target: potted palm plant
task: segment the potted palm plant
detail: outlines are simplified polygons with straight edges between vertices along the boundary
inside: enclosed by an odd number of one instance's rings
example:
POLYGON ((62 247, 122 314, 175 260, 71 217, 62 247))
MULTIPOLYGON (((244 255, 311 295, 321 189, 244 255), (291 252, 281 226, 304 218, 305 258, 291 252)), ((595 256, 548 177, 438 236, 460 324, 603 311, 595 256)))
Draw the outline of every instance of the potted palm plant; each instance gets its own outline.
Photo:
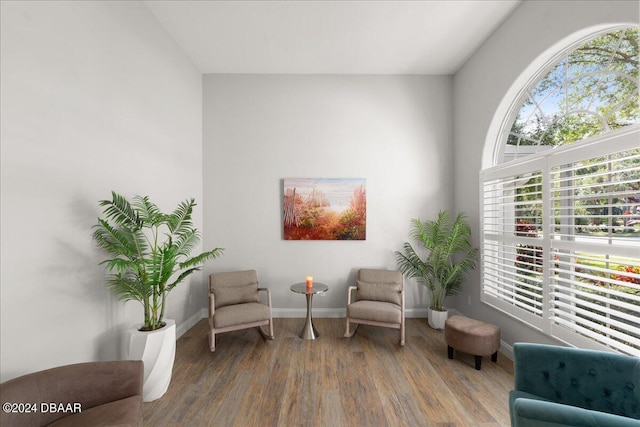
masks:
POLYGON ((196 204, 194 199, 184 200, 169 214, 164 213, 147 197, 135 196, 131 203, 122 195, 112 192, 112 199, 99 201, 99 205, 103 207, 103 216, 94 227, 93 237, 99 247, 109 254, 109 258, 101 262, 109 272, 105 282, 114 295, 121 301, 137 301, 143 306, 144 318, 142 323, 129 331, 124 356, 129 359, 140 359, 145 361, 144 401, 152 401, 162 396, 169 386, 175 351, 175 321, 164 318, 168 293, 201 267, 205 261, 216 258, 222 254, 223 249, 217 248, 191 257, 191 251, 200 241, 200 232, 192 225, 192 212, 196 204))
POLYGON ((402 252, 396 250, 395 254, 398 267, 407 278, 415 278, 417 282, 427 287, 430 294, 430 304, 428 312, 429 325, 436 329, 443 329, 448 312, 444 305, 446 297, 459 293, 466 273, 475 267, 477 249, 472 248, 470 241, 471 230, 465 214, 461 212, 453 219, 451 213, 442 209, 438 214, 437 219, 423 222, 419 219, 413 219, 410 234, 411 239, 421 244, 427 252, 423 259, 408 241, 404 243, 402 252))

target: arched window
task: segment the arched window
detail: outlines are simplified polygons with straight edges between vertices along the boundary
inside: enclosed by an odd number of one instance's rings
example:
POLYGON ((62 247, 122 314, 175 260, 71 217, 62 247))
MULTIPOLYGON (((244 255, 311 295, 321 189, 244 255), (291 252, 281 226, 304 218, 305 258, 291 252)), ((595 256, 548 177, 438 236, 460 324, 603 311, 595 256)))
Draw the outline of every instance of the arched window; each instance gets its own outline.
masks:
POLYGON ((581 347, 606 348, 640 356, 640 109, 638 93, 638 26, 596 34, 559 54, 551 65, 539 73, 539 78, 523 91, 511 110, 512 117, 505 122, 498 166, 482 171, 482 276, 483 300, 554 337, 581 347))
POLYGON ((537 83, 526 89, 516 104, 520 105, 505 140, 505 161, 530 155, 557 146, 569 144, 640 122, 640 106, 638 102, 638 27, 609 32, 595 36, 576 48, 563 53, 553 66, 541 76, 537 83))

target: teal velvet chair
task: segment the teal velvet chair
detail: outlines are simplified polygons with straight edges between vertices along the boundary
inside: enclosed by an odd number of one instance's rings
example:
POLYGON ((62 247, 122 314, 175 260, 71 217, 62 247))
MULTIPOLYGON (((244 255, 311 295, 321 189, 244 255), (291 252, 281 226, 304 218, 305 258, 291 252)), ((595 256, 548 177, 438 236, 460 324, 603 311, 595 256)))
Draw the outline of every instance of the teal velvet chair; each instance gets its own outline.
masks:
POLYGON ((640 427, 640 359, 635 357, 599 351, 529 343, 514 343, 514 389, 510 393, 510 402, 511 423, 513 427, 573 426, 592 427, 616 426, 640 427))

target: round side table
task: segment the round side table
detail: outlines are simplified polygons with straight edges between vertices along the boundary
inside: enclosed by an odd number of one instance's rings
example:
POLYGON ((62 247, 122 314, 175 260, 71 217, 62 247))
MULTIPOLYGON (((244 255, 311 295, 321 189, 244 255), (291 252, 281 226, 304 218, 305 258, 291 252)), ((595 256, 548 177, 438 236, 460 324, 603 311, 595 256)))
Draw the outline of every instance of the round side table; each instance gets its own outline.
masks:
POLYGON ((313 340, 320 336, 313 324, 312 317, 312 303, 313 295, 323 293, 328 290, 328 286, 324 283, 314 282, 312 287, 307 287, 306 282, 301 282, 291 285, 291 291, 296 293, 305 294, 306 298, 307 306, 306 320, 302 330, 299 335, 301 339, 313 340))

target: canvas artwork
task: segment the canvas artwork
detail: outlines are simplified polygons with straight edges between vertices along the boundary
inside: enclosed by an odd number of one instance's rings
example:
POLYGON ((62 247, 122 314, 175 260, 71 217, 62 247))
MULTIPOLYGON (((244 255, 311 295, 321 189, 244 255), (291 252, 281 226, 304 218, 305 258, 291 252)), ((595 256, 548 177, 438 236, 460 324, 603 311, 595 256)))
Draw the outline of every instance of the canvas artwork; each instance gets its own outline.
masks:
POLYGON ((285 178, 284 183, 284 240, 366 240, 366 180, 361 178, 285 178))

